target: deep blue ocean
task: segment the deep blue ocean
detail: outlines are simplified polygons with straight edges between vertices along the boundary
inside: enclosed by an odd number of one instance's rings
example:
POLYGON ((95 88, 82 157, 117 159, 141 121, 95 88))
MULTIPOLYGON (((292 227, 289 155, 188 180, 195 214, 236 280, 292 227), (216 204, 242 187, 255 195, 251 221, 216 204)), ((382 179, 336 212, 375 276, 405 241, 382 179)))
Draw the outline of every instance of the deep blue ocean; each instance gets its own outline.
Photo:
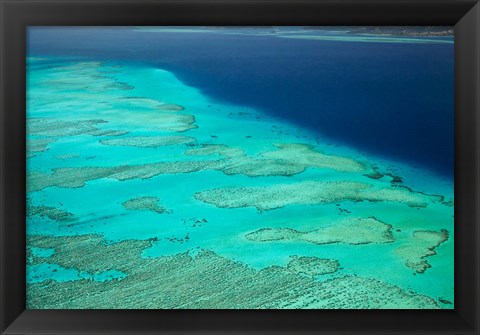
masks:
POLYGON ((369 153, 406 162, 411 165, 426 168, 453 180, 454 146, 454 45, 437 43, 372 43, 294 39, 254 35, 232 35, 213 33, 147 33, 125 28, 119 35, 117 28, 103 28, 35 29, 29 33, 28 52, 30 56, 69 56, 146 63, 171 71, 186 84, 199 88, 206 94, 221 101, 255 107, 299 125, 307 127, 338 142, 369 153))

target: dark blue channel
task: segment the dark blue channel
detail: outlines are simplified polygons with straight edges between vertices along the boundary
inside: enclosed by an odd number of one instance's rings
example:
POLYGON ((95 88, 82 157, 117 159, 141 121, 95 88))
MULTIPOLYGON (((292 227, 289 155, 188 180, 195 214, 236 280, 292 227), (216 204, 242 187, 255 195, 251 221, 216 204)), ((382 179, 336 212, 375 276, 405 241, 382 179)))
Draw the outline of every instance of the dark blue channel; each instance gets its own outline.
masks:
POLYGON ((104 60, 116 60, 146 63, 171 71, 184 82, 199 89, 213 98, 231 103, 252 106, 301 126, 307 127, 321 134, 360 150, 426 168, 453 179, 454 146, 454 65, 453 44, 425 43, 375 43, 305 40, 253 35, 230 35, 219 33, 157 33, 139 32, 129 28, 30 28, 28 38, 28 55, 33 56, 49 55, 56 56, 86 56, 104 60))

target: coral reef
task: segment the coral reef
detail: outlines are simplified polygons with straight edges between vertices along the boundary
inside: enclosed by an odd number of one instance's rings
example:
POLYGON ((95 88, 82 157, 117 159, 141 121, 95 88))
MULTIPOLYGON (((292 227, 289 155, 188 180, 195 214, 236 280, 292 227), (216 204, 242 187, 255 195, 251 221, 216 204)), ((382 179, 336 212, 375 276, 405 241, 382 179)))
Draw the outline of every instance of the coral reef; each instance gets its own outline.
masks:
MULTIPOLYGON (((139 165, 128 165, 112 167, 85 167, 53 169, 51 173, 33 172, 28 174, 27 187, 29 191, 37 191, 49 186, 66 187, 82 187, 86 181, 108 177, 120 180, 135 179, 144 179, 163 174, 187 173, 204 170, 218 170, 228 175, 241 174, 252 177, 265 176, 289 176, 302 172, 308 167, 358 170, 367 173, 370 168, 348 158, 327 156, 313 151, 307 145, 280 145, 278 150, 265 152, 254 158, 246 156, 243 150, 222 145, 206 145, 184 151, 186 156, 207 156, 217 154, 224 158, 196 161, 156 162, 139 165), (297 147, 302 154, 294 154, 297 147)), ((309 204, 328 203, 340 201, 379 201, 400 202, 412 207, 426 207, 429 202, 443 201, 443 197, 423 194, 402 186, 395 185, 382 188, 375 188, 370 183, 352 182, 325 182, 306 181, 293 184, 282 184, 265 187, 253 187, 247 188, 233 187, 203 191, 195 194, 196 199, 222 207, 230 208, 245 207, 255 207, 261 211, 282 207, 291 204, 309 204)), ((195 141, 194 137, 178 136, 159 136, 157 137, 126 137, 101 140, 101 143, 109 145, 129 145, 141 147, 154 147, 195 141)), ((84 121, 82 130, 77 128, 74 133, 85 132, 96 134, 99 130, 92 126, 91 122, 84 121)), ((52 130, 49 122, 45 122, 49 127, 38 131, 64 133, 69 127, 52 130)))
POLYGON ((278 149, 271 151, 266 151, 254 157, 247 156, 243 150, 239 148, 233 148, 223 145, 204 145, 204 147, 187 150, 184 154, 197 156, 206 155, 218 154, 227 158, 225 167, 220 168, 226 175, 232 175, 241 174, 253 177, 264 176, 291 176, 302 172, 309 167, 322 169, 324 168, 331 169, 342 172, 359 172, 366 175, 370 175, 375 172, 369 164, 356 161, 350 158, 332 155, 327 155, 317 151, 311 146, 303 144, 273 144, 278 149))
POLYGON ((64 160, 68 159, 77 158, 81 156, 78 154, 64 154, 62 155, 58 155, 54 157, 57 159, 64 160))
POLYGON ((162 146, 176 145, 183 144, 192 143, 196 141, 194 137, 180 136, 133 136, 131 137, 125 137, 108 139, 100 140, 101 143, 105 145, 118 146, 130 146, 144 148, 156 148, 162 146))
POLYGON ((69 308, 88 309, 105 308, 122 309, 126 308, 137 309, 232 309, 316 308, 331 309, 373 309, 378 308, 433 309, 440 308, 435 301, 425 296, 409 293, 395 286, 386 284, 375 279, 347 276, 322 282, 315 281, 311 277, 297 274, 285 267, 271 267, 261 270, 254 270, 242 264, 224 258, 211 251, 201 251, 194 258, 187 253, 155 258, 144 259, 140 257, 141 250, 151 245, 149 241, 138 241, 130 240, 106 245, 98 235, 62 237, 28 236, 28 245, 45 248, 55 248, 56 253, 46 259, 37 259, 37 261, 54 263, 66 268, 73 268, 90 273, 103 272, 109 270, 120 271, 128 275, 121 280, 100 282, 88 279, 60 282, 52 280, 27 284, 27 309, 56 309, 69 308))
POLYGON ((44 248, 32 247, 28 247, 26 248, 27 254, 27 259, 33 260, 32 259, 34 258, 31 257, 37 257, 46 258, 50 257, 55 253, 55 249, 51 248, 44 248))
POLYGON ((54 137, 74 136, 77 135, 87 134, 95 136, 120 136, 128 133, 128 131, 114 130, 101 130, 96 125, 108 123, 106 120, 93 120, 71 121, 46 118, 29 118, 27 121, 27 128, 30 135, 54 137))
POLYGON ((26 152, 27 158, 29 158, 33 157, 38 153, 43 152, 47 150, 48 145, 56 141, 56 139, 54 138, 36 138, 32 139, 27 139, 26 144, 26 152))
POLYGON ((332 225, 311 231, 303 232, 289 228, 264 228, 248 234, 245 237, 249 240, 259 242, 263 242, 285 240, 303 241, 318 244, 343 243, 356 245, 360 244, 375 243, 388 243, 394 241, 391 230, 392 226, 384 223, 372 217, 364 219, 360 218, 351 218, 349 217, 332 225))
POLYGON ((161 213, 165 212, 165 208, 159 204, 160 200, 158 198, 154 197, 144 196, 145 197, 140 197, 131 199, 124 202, 122 204, 126 209, 133 210, 149 210, 157 213, 161 213))
POLYGON ((71 213, 58 208, 46 206, 35 206, 27 205, 27 216, 29 217, 37 215, 41 217, 46 217, 50 219, 63 222, 70 221, 74 218, 74 215, 71 213))
POLYGON ((86 181, 107 177, 108 175, 120 170, 120 168, 96 167, 80 167, 78 168, 68 168, 54 169, 52 173, 34 172, 27 173, 27 191, 32 192, 41 190, 47 187, 53 187, 51 186, 70 188, 75 188, 84 186, 86 181))
POLYGON ((436 254, 435 249, 449 239, 449 234, 447 230, 443 229, 439 232, 433 231, 426 231, 422 230, 414 232, 412 238, 408 240, 408 244, 395 249, 395 253, 404 261, 406 266, 412 269, 417 273, 423 273, 431 266, 428 262, 427 257, 431 256, 436 254))
POLYGON ((232 148, 225 145, 217 144, 219 145, 207 144, 197 148, 185 150, 185 155, 192 156, 207 156, 211 155, 218 154, 227 158, 243 157, 245 154, 243 150, 239 148, 232 148))
POLYGON ((280 184, 269 186, 247 187, 230 187, 213 189, 193 194, 195 198, 201 201, 212 204, 218 207, 225 208, 255 207, 260 211, 270 210, 293 204, 301 204, 305 205, 320 204, 348 201, 397 202, 413 207, 425 207, 431 202, 440 201, 444 198, 422 194, 403 187, 374 188, 371 184, 345 181, 337 182, 304 181, 290 184, 280 184))
POLYGON ((162 104, 158 106, 157 105, 157 109, 164 111, 181 111, 185 109, 184 107, 176 104, 162 104))
MULTIPOLYGON (((353 309, 378 308, 452 308, 454 299, 447 279, 434 288, 424 283, 437 278, 438 271, 430 271, 422 276, 407 275, 422 273, 431 266, 428 262, 438 247, 448 239, 448 231, 424 231, 420 221, 423 215, 438 218, 438 227, 451 229, 453 199, 417 192, 405 186, 394 165, 389 168, 382 161, 378 167, 365 159, 339 154, 333 141, 326 151, 320 150, 325 139, 312 136, 299 127, 259 114, 252 108, 240 108, 203 99, 201 92, 182 85, 157 69, 108 66, 99 62, 86 62, 63 66, 71 61, 51 60, 39 68, 42 72, 30 76, 27 104, 27 157, 39 156, 28 161, 27 182, 27 230, 41 235, 27 235, 27 308, 37 309, 144 308, 152 309, 229 308, 242 309, 285 308, 353 309), (101 193, 106 187, 120 196, 105 197, 97 209, 77 201, 101 193), (167 210, 157 196, 165 201, 172 192, 179 205, 167 210), (159 177, 151 182, 122 182, 191 172, 210 171, 191 175, 159 177), (98 179, 107 179, 81 190, 72 190, 98 179), (362 249, 368 258, 349 256, 362 249), (364 263, 384 252, 372 265, 364 263), (170 102, 176 100, 185 103, 188 108, 170 102), (268 213, 258 213, 285 207, 292 207, 268 213), (131 224, 144 223, 133 231, 131 224), (142 96, 144 91, 159 99, 142 96), (286 261, 286 266, 270 266, 286 261), (236 127, 239 121, 246 127, 236 127), (122 161, 123 152, 129 157, 122 161)), ((451 266, 451 255, 443 252, 433 266, 446 267, 451 266)))
POLYGON ((124 97, 119 98, 123 104, 133 105, 142 108, 153 108, 162 111, 173 111, 171 112, 181 111, 185 109, 183 106, 175 104, 164 103, 158 100, 144 97, 136 96, 128 96, 124 97))
POLYGON ((235 159, 229 160, 225 167, 220 170, 227 175, 235 175, 239 174, 246 175, 250 177, 271 176, 291 176, 303 172, 306 167, 296 164, 290 164, 280 160, 264 159, 257 159, 246 157, 235 159))
POLYGON ((120 180, 139 179, 147 179, 160 174, 168 174, 189 173, 203 170, 210 169, 219 163, 216 161, 179 161, 177 162, 165 162, 148 164, 137 166, 126 166, 116 171, 109 175, 109 178, 112 178, 120 180))
POLYGON ((314 276, 327 274, 334 273, 338 270, 339 266, 339 262, 336 260, 327 259, 323 259, 315 257, 311 257, 301 256, 303 257, 295 256, 291 256, 291 259, 287 265, 287 269, 296 273, 304 274, 310 276, 314 276))
POLYGON ((153 128, 178 132, 184 132, 198 127, 195 123, 195 118, 193 115, 185 114, 173 114, 167 113, 151 115, 149 112, 146 116, 138 115, 138 121, 142 120, 144 122, 142 125, 146 124, 153 128))
POLYGON ((121 107, 110 110, 106 110, 101 113, 102 118, 117 124, 121 124, 133 129, 140 128, 166 131, 183 132, 199 127, 195 123, 195 115, 174 113, 170 111, 165 111, 149 109, 140 109, 134 112, 134 117, 132 117, 132 113, 128 108, 128 106, 121 107))
POLYGON ((52 169, 52 173, 32 172, 27 175, 27 190, 30 192, 38 191, 48 187, 53 187, 75 188, 84 186, 86 181, 104 178, 110 178, 119 180, 140 179, 147 179, 162 174, 167 174, 188 173, 207 169, 211 169, 219 165, 219 161, 181 161, 177 162, 168 162, 154 163, 139 165, 128 165, 113 167, 90 167, 64 168, 52 169))
POLYGON ((108 92, 122 90, 132 90, 134 87, 126 83, 117 81, 114 77, 107 75, 110 73, 116 73, 114 66, 107 67, 100 62, 80 62, 62 66, 54 67, 52 73, 69 73, 69 76, 63 76, 55 78, 47 79, 42 82, 43 86, 65 94, 70 91, 79 91, 95 93, 100 92, 108 92))
POLYGON ((273 145, 279 149, 267 152, 261 154, 260 157, 268 159, 272 159, 279 160, 307 167, 327 168, 342 172, 362 172, 368 169, 367 165, 356 161, 350 158, 332 155, 327 155, 317 151, 311 146, 303 144, 275 144, 273 145))

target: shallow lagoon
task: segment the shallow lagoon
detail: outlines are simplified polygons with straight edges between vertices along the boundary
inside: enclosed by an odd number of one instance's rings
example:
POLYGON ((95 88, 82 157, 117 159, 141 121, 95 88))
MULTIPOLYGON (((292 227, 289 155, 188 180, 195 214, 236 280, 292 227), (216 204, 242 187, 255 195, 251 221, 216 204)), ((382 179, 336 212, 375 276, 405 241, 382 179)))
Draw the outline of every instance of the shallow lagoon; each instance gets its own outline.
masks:
POLYGON ((29 59, 27 108, 28 127, 27 141, 42 140, 30 154, 27 163, 28 238, 27 303, 29 308, 216 308, 212 304, 220 298, 216 288, 197 279, 203 274, 224 279, 224 283, 233 283, 229 271, 239 276, 237 281, 253 280, 250 284, 236 287, 234 296, 255 294, 256 299, 236 301, 228 290, 224 293, 230 300, 223 308, 453 308, 453 248, 454 242, 453 183, 446 178, 408 164, 368 154, 253 107, 221 102, 182 82, 172 72, 146 65, 54 57, 29 59), (351 243, 350 231, 345 231, 346 238, 319 244, 300 239, 252 240, 247 236, 262 229, 288 229, 303 233, 321 230, 349 220, 366 222, 372 217, 389 230, 389 239, 368 238, 378 234, 377 228, 363 228, 363 243, 351 243), (367 184, 377 191, 375 199, 356 193, 346 198, 329 193, 318 202, 289 201, 295 194, 315 194, 303 185, 322 188, 321 182, 367 184), (224 198, 206 201, 195 194, 221 191, 241 188, 247 200, 230 208, 218 205, 224 198), (298 270, 306 262, 288 266, 296 256, 338 262, 337 271, 314 275, 315 269, 298 270), (178 291, 197 292, 197 296, 177 294, 169 300, 162 299, 173 289, 157 283, 185 274, 184 264, 189 264, 191 283, 187 278, 178 282, 178 291), (292 160, 276 152, 278 145, 307 144, 311 150, 292 160), (260 209, 253 204, 268 201, 273 193, 262 193, 266 189, 279 189, 286 184, 295 186, 274 197, 284 205, 260 209), (320 153, 346 164, 342 167, 319 165, 320 153), (138 145, 128 137, 151 138, 157 145, 138 145), (273 290, 279 290, 278 299, 267 305, 261 297, 270 295, 273 290), (96 300, 83 299, 74 292, 92 292, 96 300), (397 304, 393 306, 378 297, 379 292, 397 304), (424 261, 428 264, 422 271, 412 263, 424 261), (404 201, 404 196, 422 199, 421 203, 404 201), (166 272, 156 277, 144 267, 166 272), (436 240, 443 229, 449 233, 445 239, 436 240), (146 293, 158 295, 158 300, 147 300, 146 293), (124 297, 115 290, 138 293, 124 297), (357 296, 350 304, 340 298, 357 296), (255 171, 262 169, 261 175, 252 176, 252 163, 255 171), (192 150, 204 150, 202 155, 191 155, 192 150), (300 291, 289 295, 291 284, 300 291), (326 294, 329 290, 339 295, 333 298, 326 294), (363 168, 351 169, 352 162, 363 168), (56 169, 68 168, 68 174, 56 169), (57 289, 67 293, 59 297, 57 289))

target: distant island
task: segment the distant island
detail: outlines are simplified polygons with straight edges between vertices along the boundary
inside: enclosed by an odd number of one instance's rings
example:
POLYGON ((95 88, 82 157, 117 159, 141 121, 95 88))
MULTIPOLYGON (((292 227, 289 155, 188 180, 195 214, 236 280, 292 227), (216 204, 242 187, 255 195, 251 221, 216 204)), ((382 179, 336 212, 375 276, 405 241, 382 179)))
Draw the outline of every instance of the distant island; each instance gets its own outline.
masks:
MULTIPOLYGON (((356 34, 383 35, 381 36, 393 36, 426 37, 430 37, 434 36, 438 37, 445 36, 453 36, 453 27, 437 26, 368 26, 366 27, 337 27, 336 30, 344 30, 349 33, 356 34)), ((303 29, 311 30, 324 29, 327 27, 322 27, 306 27, 303 29)))

